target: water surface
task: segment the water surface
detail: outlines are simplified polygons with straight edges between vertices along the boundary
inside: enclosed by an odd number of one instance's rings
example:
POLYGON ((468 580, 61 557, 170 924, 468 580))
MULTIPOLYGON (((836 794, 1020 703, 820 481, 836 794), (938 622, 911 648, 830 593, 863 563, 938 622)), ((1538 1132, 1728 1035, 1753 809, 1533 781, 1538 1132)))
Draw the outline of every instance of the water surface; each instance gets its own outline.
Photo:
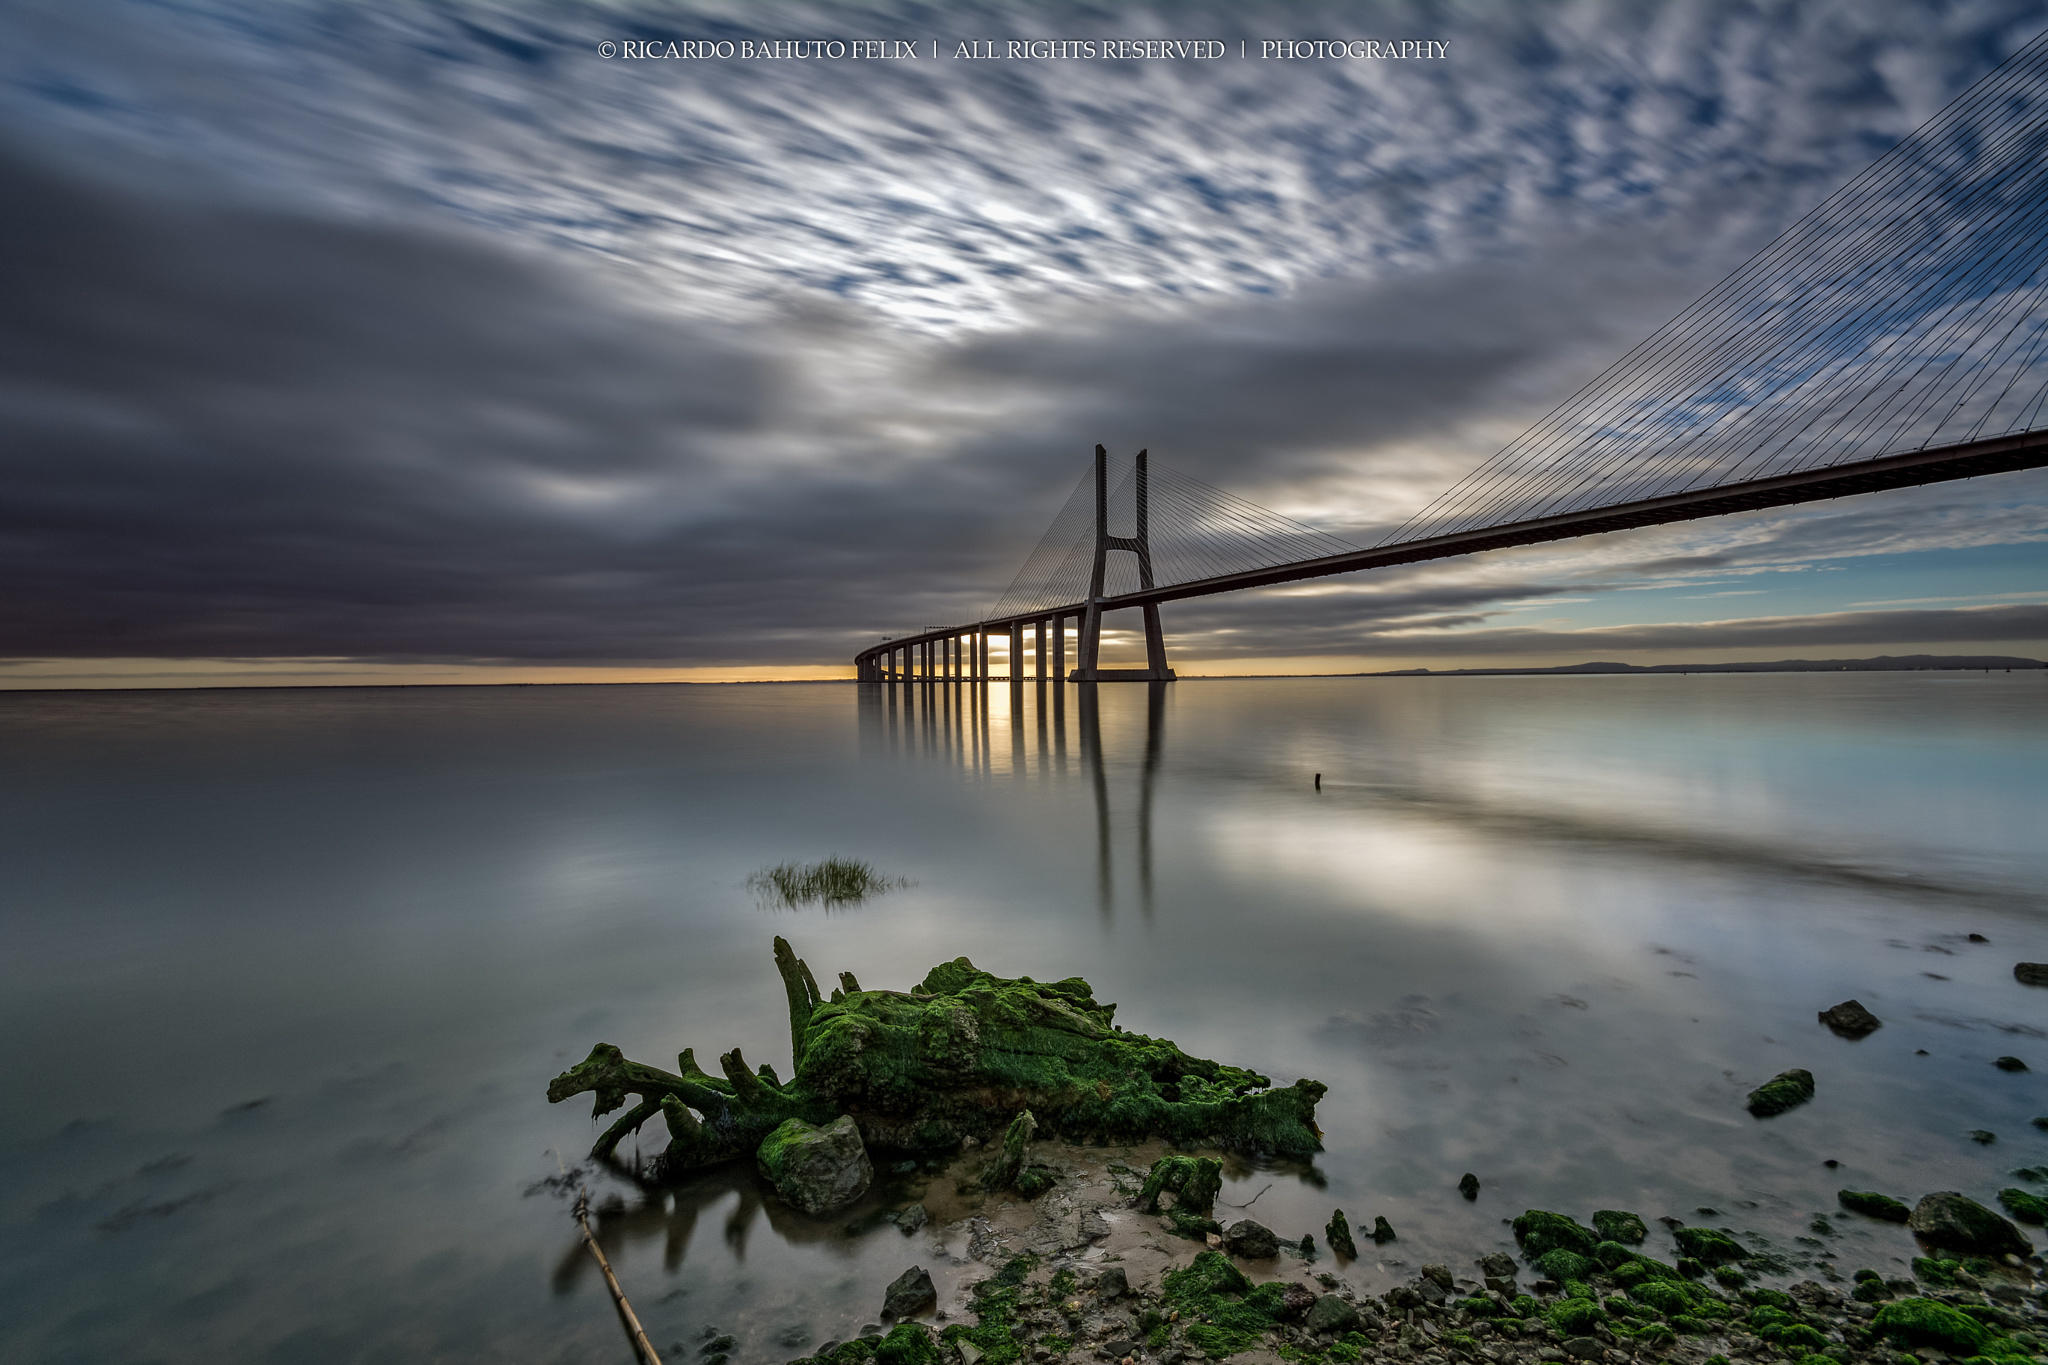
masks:
MULTIPOLYGON (((1402 1240, 1344 1273, 1362 1286, 1506 1244, 1502 1219, 1526 1207, 1626 1207, 1758 1233, 1791 1255, 1890 1268, 1912 1252, 1902 1233, 1843 1216, 1838 1237, 1797 1242, 1840 1187, 1993 1194, 2008 1168, 2046 1160, 2048 993, 2016 984, 2012 962, 2048 959, 2048 677, 2040 673, 1235 681, 1045 689, 806 686, 294 690, 0 695, 0 1084, 11 1099, 0 1114, 0 1358, 38 1360, 616 1359, 619 1331, 557 1199, 527 1192, 594 1137, 586 1100, 549 1107, 545 1081, 603 1039, 657 1065, 684 1046, 788 1066, 787 1020, 768 940, 786 934, 819 974, 902 988, 958 953, 1004 975, 1086 976, 1127 1025, 1286 1079, 1322 1078, 1328 1149, 1311 1177, 1234 1166, 1226 1194, 1287 1235, 1386 1214, 1402 1240), (837 853, 914 884, 833 914, 767 907, 745 884, 759 867, 837 853), (1768 1124, 1742 1112, 1745 1090, 1790 1065, 1816 1073, 1818 1099, 1768 1124), (1853 995, 1886 1021, 1858 1044, 1827 1034, 1814 1012, 1853 995), (2039 1070, 2008 1075, 1990 1062, 2010 1052, 2039 1070), (1473 1204, 1453 1189, 1468 1169, 1484 1183, 1473 1204)), ((709 1324, 739 1335, 741 1362, 776 1362, 874 1319, 885 1283, 934 1252, 926 1239, 801 1220, 733 1169, 652 1206, 632 1192, 606 1227, 616 1266, 659 1346, 691 1341, 709 1324)))

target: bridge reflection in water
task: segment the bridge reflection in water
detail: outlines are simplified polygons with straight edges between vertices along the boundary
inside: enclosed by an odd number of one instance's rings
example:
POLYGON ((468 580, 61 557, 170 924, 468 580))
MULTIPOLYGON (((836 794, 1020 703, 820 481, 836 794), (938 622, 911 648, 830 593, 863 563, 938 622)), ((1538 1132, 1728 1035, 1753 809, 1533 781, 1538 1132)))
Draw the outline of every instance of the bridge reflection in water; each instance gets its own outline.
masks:
MULTIPOLYGON (((1069 749, 1076 750, 1094 798, 1098 897, 1103 918, 1113 918, 1116 898, 1115 813, 1129 798, 1112 787, 1112 772, 1124 777, 1125 768, 1105 758, 1099 684, 951 679, 909 682, 863 682, 858 689, 862 756, 890 754, 946 764, 986 779, 1063 783, 1069 776, 1069 749)), ((1153 912, 1153 807, 1169 702, 1166 681, 1146 682, 1142 757, 1137 766, 1134 823, 1138 896, 1141 913, 1149 920, 1153 912)))

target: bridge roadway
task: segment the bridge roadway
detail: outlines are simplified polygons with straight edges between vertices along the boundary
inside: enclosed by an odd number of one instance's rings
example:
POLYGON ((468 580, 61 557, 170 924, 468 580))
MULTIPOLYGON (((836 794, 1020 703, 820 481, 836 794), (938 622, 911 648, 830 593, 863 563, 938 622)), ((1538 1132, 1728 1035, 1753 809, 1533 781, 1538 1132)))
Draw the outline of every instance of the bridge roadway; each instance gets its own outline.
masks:
MULTIPOLYGON (((1103 597, 1094 606, 1104 612, 1497 549, 2039 467, 2048 464, 2048 429, 1896 454, 1703 489, 1381 545, 1371 548, 1103 597)), ((1037 678, 1047 678, 1046 629, 1053 631, 1052 677, 1064 673, 1066 620, 1083 616, 1091 603, 1082 602, 891 639, 862 651, 854 660, 862 681, 989 679, 987 637, 1008 632, 1014 659, 1020 659, 1024 626, 1036 629, 1038 649, 1037 678)), ((1119 676, 1104 670, 1104 681, 1119 676)))

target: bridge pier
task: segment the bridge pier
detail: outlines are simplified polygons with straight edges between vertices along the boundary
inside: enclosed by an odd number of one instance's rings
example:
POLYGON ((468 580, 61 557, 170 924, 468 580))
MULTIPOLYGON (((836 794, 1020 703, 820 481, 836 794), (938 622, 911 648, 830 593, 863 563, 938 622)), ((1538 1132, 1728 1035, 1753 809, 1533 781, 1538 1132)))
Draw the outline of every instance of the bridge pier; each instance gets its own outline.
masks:
POLYGON ((1137 555, 1141 590, 1150 590, 1156 586, 1149 546, 1149 495, 1148 452, 1142 449, 1135 458, 1135 498, 1134 535, 1126 537, 1111 536, 1108 531, 1107 451, 1099 443, 1095 449, 1096 536, 1088 600, 1081 622, 1077 665, 1070 680, 1082 682, 1119 681, 1169 682, 1176 676, 1167 663, 1161 624, 1156 604, 1147 603, 1142 606, 1148 665, 1142 669, 1101 669, 1099 658, 1106 552, 1117 548, 1137 555))
POLYGON ((1023 628, 1021 623, 1016 623, 1010 627, 1010 659, 1008 667, 1008 677, 1013 682, 1021 682, 1023 675, 1023 628))
POLYGON ((1035 644, 1033 677, 1040 682, 1047 680, 1048 669, 1047 646, 1047 622, 1042 618, 1035 623, 1035 644))

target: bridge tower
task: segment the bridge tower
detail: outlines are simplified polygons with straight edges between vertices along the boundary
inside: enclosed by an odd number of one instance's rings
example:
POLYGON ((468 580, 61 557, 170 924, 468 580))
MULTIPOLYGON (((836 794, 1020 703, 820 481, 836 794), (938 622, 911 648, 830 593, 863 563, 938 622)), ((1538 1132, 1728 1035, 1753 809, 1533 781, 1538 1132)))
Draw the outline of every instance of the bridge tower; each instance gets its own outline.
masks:
POLYGON ((1134 536, 1111 536, 1108 525, 1108 454, 1101 444, 1095 446, 1094 486, 1095 498, 1095 539, 1088 600, 1081 619, 1077 651, 1077 666, 1068 677, 1075 682, 1122 681, 1170 681, 1177 675, 1168 667, 1158 606, 1149 602, 1142 606, 1148 665, 1142 669, 1103 669, 1098 666, 1106 555, 1109 550, 1129 551, 1137 556, 1141 589, 1156 587, 1149 543, 1149 487, 1146 449, 1138 452, 1135 462, 1135 503, 1134 536))

